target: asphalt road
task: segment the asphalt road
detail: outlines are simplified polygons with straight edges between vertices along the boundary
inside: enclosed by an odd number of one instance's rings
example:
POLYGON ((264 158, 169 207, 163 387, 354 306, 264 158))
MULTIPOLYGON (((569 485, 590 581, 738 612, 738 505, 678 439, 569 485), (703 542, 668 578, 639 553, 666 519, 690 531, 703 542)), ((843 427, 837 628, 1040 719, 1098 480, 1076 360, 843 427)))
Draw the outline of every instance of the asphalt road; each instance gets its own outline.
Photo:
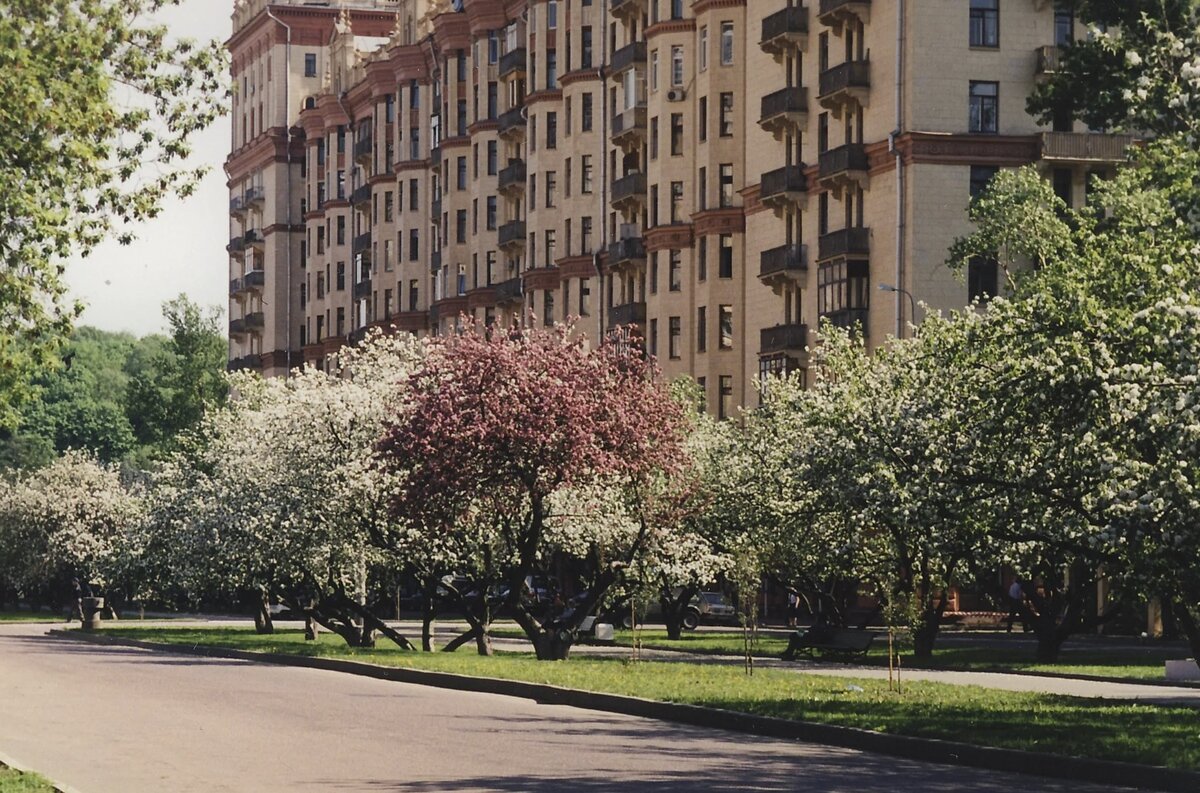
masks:
POLYGON ((319 671, 169 655, 44 637, 45 626, 0 626, 0 752, 82 793, 336 791, 414 792, 487 791, 531 793, 653 790, 657 793, 712 791, 843 791, 855 793, 981 791, 1066 791, 1094 793, 1112 789, 906 761, 836 748, 727 733, 493 695, 449 691, 319 671))

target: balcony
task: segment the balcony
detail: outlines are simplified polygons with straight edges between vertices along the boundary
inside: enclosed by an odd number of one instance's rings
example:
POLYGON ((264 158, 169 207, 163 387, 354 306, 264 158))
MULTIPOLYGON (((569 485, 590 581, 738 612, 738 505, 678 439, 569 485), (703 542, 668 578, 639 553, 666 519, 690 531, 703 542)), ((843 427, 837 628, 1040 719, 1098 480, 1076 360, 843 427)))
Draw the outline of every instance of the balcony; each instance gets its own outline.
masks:
POLYGON ((1093 164, 1105 164, 1116 165, 1128 162, 1128 149, 1135 144, 1137 139, 1131 135, 1096 133, 1044 132, 1041 136, 1041 160, 1051 163, 1076 164, 1084 165, 1093 164))
POLYGON ((821 154, 819 161, 819 179, 822 187, 832 190, 838 199, 841 195, 845 188, 866 188, 869 183, 869 162, 863 143, 851 143, 832 149, 821 154))
POLYGON ((372 162, 374 154, 374 141, 372 136, 367 136, 355 142, 354 151, 355 161, 367 166, 372 162))
POLYGON ((501 80, 506 80, 511 77, 524 76, 526 71, 527 53, 526 48, 522 47, 510 51, 501 56, 499 63, 499 70, 498 75, 501 80))
POLYGON ((237 297, 243 290, 243 280, 240 278, 235 278, 230 281, 229 293, 231 297, 237 297))
POLYGON ((440 222, 442 214, 442 207, 443 209, 442 199, 439 197, 432 200, 430 207, 432 220, 440 222))
POLYGON ((443 259, 442 253, 439 249, 431 252, 430 257, 430 270, 432 274, 438 274, 441 270, 443 259))
POLYGON ((372 196, 372 189, 370 184, 365 184, 356 188, 351 195, 351 204, 360 208, 365 207, 369 208, 372 196))
POLYGON ((265 245, 265 239, 260 230, 252 229, 246 232, 244 236, 244 242, 246 247, 255 249, 261 251, 265 245))
POLYGON ((766 250, 761 253, 759 279, 765 284, 774 289, 790 283, 802 283, 806 275, 808 268, 808 257, 807 246, 800 244, 792 244, 766 250))
POLYGON ((822 72, 819 77, 819 95, 818 100, 822 106, 839 114, 846 105, 856 105, 863 107, 867 106, 870 90, 870 61, 849 61, 822 72))
POLYGON ((612 15, 618 19, 625 21, 635 20, 641 16, 646 10, 646 0, 611 0, 611 5, 610 7, 612 15))
POLYGON ((246 208, 243 197, 237 196, 238 197, 231 198, 229 204, 229 211, 232 216, 240 218, 244 216, 246 211, 246 208))
POLYGON ((242 288, 248 291, 262 291, 265 287, 265 270, 253 270, 245 274, 242 280, 242 288))
POLYGON ((808 188, 804 164, 783 167, 767 173, 762 176, 760 188, 760 199, 763 204, 778 212, 790 207, 795 208, 800 207, 806 201, 808 188))
POLYGON ((355 283, 353 290, 353 301, 369 300, 372 293, 372 280, 368 278, 355 283))
POLYGON ((800 324, 786 324, 762 329, 760 333, 760 345, 759 354, 765 356, 783 353, 803 353, 808 345, 808 329, 806 325, 800 324))
POLYGON ((866 24, 870 21, 871 0, 820 0, 819 7, 819 22, 838 31, 848 21, 860 21, 866 24))
POLYGON ((436 171, 440 171, 443 163, 442 150, 440 145, 430 149, 430 169, 436 171))
POLYGON ((523 280, 520 276, 495 285, 495 301, 498 306, 523 302, 524 294, 523 280))
POLYGON ((1040 77, 1047 77, 1053 75, 1059 71, 1061 57, 1061 47, 1048 45, 1040 47, 1035 51, 1036 63, 1035 76, 1040 77))
POLYGON ((786 131, 799 132, 806 126, 808 117, 808 93, 805 87, 797 86, 783 89, 764 96, 761 105, 759 126, 779 139, 786 131))
POLYGON ((525 190, 527 175, 526 161, 519 159, 511 161, 509 165, 500 171, 498 177, 498 191, 503 195, 519 198, 525 190))
POLYGON ((808 45, 809 22, 808 8, 804 6, 791 6, 783 9, 764 18, 762 25, 761 49, 778 60, 790 53, 798 53, 804 51, 808 45))
POLYGON ((645 42, 634 42, 618 50, 614 53, 610 72, 610 76, 615 80, 622 79, 621 75, 629 69, 639 67, 644 69, 647 59, 645 42))
POLYGON ((239 337, 245 335, 246 331, 246 324, 244 319, 238 318, 240 319, 231 319, 229 323, 229 335, 232 337, 239 337))
POLYGON ((609 244, 607 261, 608 266, 613 268, 644 263, 646 256, 644 241, 641 237, 629 237, 609 244))
POLYGON ((369 232, 357 236, 353 239, 352 248, 352 252, 356 254, 365 251, 370 250, 372 242, 372 234, 369 232))
POLYGON ((262 206, 265 202, 265 190, 261 187, 250 187, 245 193, 243 199, 245 206, 250 206, 257 205, 262 206))
POLYGON ((646 324, 647 307, 645 302, 636 302, 612 307, 609 312, 609 329, 634 325, 642 327, 646 324))
POLYGON ((226 247, 226 249, 233 257, 244 252, 246 248, 245 239, 243 235, 232 237, 226 247))
POLYGON ((231 372, 246 371, 258 371, 262 369, 260 356, 252 354, 229 360, 227 364, 227 371, 231 372))
POLYGON ((631 215, 646 202, 647 188, 646 173, 635 172, 614 181, 612 187, 612 197, 611 201, 613 208, 631 215))
POLYGON ((501 139, 513 141, 519 140, 524 137, 527 121, 526 115, 523 107, 515 107, 500 115, 498 121, 498 134, 501 139))
POLYGON ((627 151, 636 150, 645 142, 647 129, 647 109, 645 103, 641 103, 613 116, 611 139, 613 144, 627 151))
POLYGON ((511 221, 504 224, 499 228, 498 237, 498 243, 501 249, 510 249, 524 248, 526 241, 526 225, 524 221, 511 221))
POLYGON ((828 233, 819 238, 819 246, 818 257, 820 261, 852 257, 868 257, 870 252, 870 229, 865 227, 854 227, 828 233))
POLYGON ((256 312, 248 314, 244 317, 245 327, 247 332, 256 333, 261 332, 265 326, 265 316, 263 312, 256 312))

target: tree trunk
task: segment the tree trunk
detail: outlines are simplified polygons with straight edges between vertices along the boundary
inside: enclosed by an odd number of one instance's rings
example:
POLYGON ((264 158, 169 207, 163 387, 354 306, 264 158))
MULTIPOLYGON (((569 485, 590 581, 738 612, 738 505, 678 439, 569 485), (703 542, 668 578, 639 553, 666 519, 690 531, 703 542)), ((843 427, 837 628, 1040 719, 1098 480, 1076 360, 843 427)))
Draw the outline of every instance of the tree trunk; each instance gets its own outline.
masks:
POLYGON ((926 609, 919 619, 913 630, 913 653, 915 658, 927 661, 933 658, 934 647, 940 628, 940 613, 935 609, 926 609))
POLYGON ((255 629, 257 634, 262 635, 274 634, 274 627, 272 618, 269 607, 269 601, 267 593, 263 592, 259 598, 254 616, 255 629))
POLYGON ((536 638, 534 643, 537 660, 562 661, 568 660, 575 638, 573 632, 563 629, 544 629, 536 638))
POLYGON ((317 620, 310 614, 306 614, 305 619, 305 626, 304 637, 306 641, 317 641, 319 634, 319 628, 317 620))
POLYGON ((389 626, 373 614, 365 607, 351 599, 346 599, 346 606, 348 610, 357 615, 362 622, 365 640, 370 642, 362 646, 375 647, 375 633, 378 632, 403 649, 415 651, 415 646, 403 635, 389 626))
POLYGON ((453 652, 473 640, 477 638, 478 632, 478 628, 471 628, 453 639, 442 648, 442 652, 453 652))

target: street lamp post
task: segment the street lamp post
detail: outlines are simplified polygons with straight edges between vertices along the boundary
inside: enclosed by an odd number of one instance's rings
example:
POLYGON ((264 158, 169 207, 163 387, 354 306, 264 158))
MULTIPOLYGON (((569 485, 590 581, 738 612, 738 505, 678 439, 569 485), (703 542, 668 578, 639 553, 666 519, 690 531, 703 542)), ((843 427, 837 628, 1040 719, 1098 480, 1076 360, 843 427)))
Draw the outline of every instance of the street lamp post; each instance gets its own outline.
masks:
MULTIPOLYGON (((907 296, 910 302, 911 314, 911 322, 915 327, 916 317, 916 302, 914 296, 908 291, 902 288, 881 282, 877 288, 881 291, 897 293, 907 296)), ((902 337, 904 335, 902 330, 902 337)))

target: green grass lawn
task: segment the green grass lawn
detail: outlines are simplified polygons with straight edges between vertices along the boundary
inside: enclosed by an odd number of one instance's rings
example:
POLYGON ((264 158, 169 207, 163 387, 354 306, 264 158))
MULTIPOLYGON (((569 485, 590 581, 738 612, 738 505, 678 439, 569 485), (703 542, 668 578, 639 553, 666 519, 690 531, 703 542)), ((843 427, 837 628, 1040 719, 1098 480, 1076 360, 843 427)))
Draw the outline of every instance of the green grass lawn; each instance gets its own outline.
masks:
POLYGON ((43 610, 38 612, 24 611, 0 611, 0 623, 13 622, 64 622, 64 612, 60 610, 58 611, 49 611, 43 610))
MULTIPOLYGON (((1152 646, 1111 648, 1067 645, 1058 664, 1035 662, 1032 648, 963 647, 951 646, 935 647, 934 659, 920 662, 912 656, 910 644, 902 640, 898 646, 904 667, 972 671, 1025 672, 1082 675, 1129 681, 1164 680, 1164 661, 1189 657, 1185 649, 1152 646)), ((730 632, 685 632, 679 640, 669 640, 665 630, 642 629, 640 638, 643 648, 739 656, 744 653, 742 633, 730 632)), ((760 634, 754 652, 757 657, 780 657, 789 642, 777 631, 770 634, 760 634)), ((886 636, 879 636, 864 663, 879 665, 887 665, 886 636)), ((618 630, 615 635, 616 644, 623 646, 633 646, 633 631, 618 630)), ((524 634, 505 630, 495 634, 519 636, 524 634)))
POLYGON ((33 774, 25 774, 4 766, 0 765, 0 793, 54 793, 55 788, 42 778, 33 774))
POLYGON ((464 650, 453 654, 408 652, 384 646, 372 651, 347 648, 338 637, 325 633, 319 642, 305 642, 300 631, 281 631, 265 637, 240 629, 137 628, 121 626, 105 629, 114 635, 175 644, 216 646, 255 651, 354 659, 383 665, 534 682, 779 717, 863 728, 893 734, 949 739, 977 744, 1200 770, 1200 711, 931 683, 906 682, 903 694, 889 693, 886 681, 822 677, 760 669, 750 678, 737 666, 642 662, 578 657, 563 663, 539 662, 525 653, 504 653, 485 659, 464 650))

